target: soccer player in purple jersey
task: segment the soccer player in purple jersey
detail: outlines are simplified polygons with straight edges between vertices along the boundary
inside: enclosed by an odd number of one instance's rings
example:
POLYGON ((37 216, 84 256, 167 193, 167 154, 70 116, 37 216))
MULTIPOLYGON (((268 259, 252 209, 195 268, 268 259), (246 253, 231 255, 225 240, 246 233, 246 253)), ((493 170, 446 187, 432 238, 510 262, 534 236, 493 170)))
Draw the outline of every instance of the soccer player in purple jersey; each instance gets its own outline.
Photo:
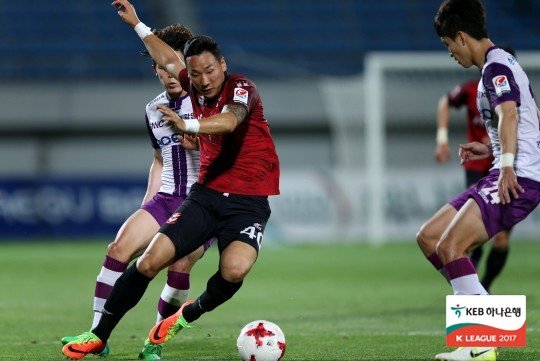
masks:
MULTIPOLYGON (((486 15, 485 8, 480 0, 446 0, 441 5, 434 19, 435 30, 454 59, 465 68, 475 66, 483 72, 478 87, 477 105, 487 128, 491 143, 487 145, 479 142, 468 143, 461 146, 459 151, 462 162, 485 158, 492 154, 494 158, 494 165, 487 176, 444 206, 422 226, 417 236, 418 244, 432 265, 448 279, 456 295, 487 295, 467 254, 501 231, 508 230, 523 219, 534 210, 540 201, 540 122, 538 110, 527 76, 512 55, 494 45, 489 38, 485 25, 486 15)), ((439 360, 497 360, 497 349, 488 347, 463 347, 451 352, 440 353, 434 357, 439 360)))
MULTIPOLYGON (((193 118, 193 109, 189 97, 178 82, 163 69, 153 62, 154 72, 166 90, 161 93, 146 106, 146 124, 154 151, 154 155, 149 174, 147 189, 141 208, 131 215, 120 228, 114 242, 109 245, 103 265, 98 275, 94 295, 94 317, 91 329, 97 326, 102 315, 104 305, 115 283, 127 267, 130 261, 141 255, 159 229, 184 200, 199 172, 199 157, 196 138, 179 134, 165 122, 157 106, 166 105, 186 119, 193 118)), ((167 280, 158 302, 157 323, 174 314, 185 301, 190 287, 189 274, 193 266, 211 244, 207 242, 192 253, 169 266, 167 280)), ((189 29, 178 24, 174 24, 161 29, 154 30, 154 34, 168 44, 180 55, 185 43, 194 36, 189 29)), ((140 360, 160 360, 163 345, 156 345, 146 340, 143 348, 139 355, 140 360)), ((98 355, 107 357, 109 350, 108 344, 98 355)), ((62 343, 66 344, 75 338, 68 335, 62 339, 62 343)))
MULTIPOLYGON (((440 98, 437 113, 437 130, 435 158, 440 163, 446 163, 450 158, 451 151, 448 141, 448 126, 450 122, 450 109, 465 106, 467 113, 467 129, 466 133, 468 142, 478 142, 489 144, 490 140, 483 120, 478 110, 477 103, 477 90, 479 78, 458 85, 451 91, 440 98)), ((481 280, 482 285, 489 293, 492 283, 504 268, 509 251, 509 239, 510 231, 501 231, 492 238, 492 246, 485 264, 485 272, 481 280)), ((465 171, 466 184, 467 188, 475 184, 482 178, 488 175, 492 166, 493 156, 482 159, 469 161, 462 164, 465 171)), ((483 253, 483 247, 479 246, 470 255, 471 260, 477 270, 483 253)), ((504 50, 515 57, 515 51, 507 46, 499 46, 504 50)))

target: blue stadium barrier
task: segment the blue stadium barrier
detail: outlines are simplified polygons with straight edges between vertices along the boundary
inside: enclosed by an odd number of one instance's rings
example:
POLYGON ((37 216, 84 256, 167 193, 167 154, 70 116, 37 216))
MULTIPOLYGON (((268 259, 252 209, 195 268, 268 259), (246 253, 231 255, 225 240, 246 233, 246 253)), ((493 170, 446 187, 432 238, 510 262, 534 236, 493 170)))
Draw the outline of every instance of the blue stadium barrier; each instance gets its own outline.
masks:
POLYGON ((143 176, 141 179, 120 180, 110 179, 0 179, 0 241, 16 239, 21 241, 39 238, 60 238, 73 237, 77 238, 92 237, 108 237, 113 240, 120 226, 129 215, 139 208, 146 189, 146 180, 143 176))

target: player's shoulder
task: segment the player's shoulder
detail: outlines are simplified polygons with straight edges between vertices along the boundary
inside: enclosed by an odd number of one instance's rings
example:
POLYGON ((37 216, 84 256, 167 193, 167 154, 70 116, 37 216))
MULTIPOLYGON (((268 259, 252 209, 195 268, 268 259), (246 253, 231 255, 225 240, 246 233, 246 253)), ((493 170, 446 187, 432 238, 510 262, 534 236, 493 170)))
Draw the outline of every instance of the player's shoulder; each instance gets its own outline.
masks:
POLYGON ((229 76, 227 80, 227 83, 234 86, 235 87, 243 87, 248 86, 255 87, 255 83, 249 78, 243 74, 237 73, 229 75, 229 76))
POLYGON ((166 91, 163 91, 163 92, 159 94, 155 97, 149 102, 147 103, 146 108, 147 109, 157 104, 167 103, 168 101, 166 91))
POLYGON ((516 69, 518 67, 518 63, 515 57, 511 54, 502 49, 497 47, 492 47, 494 48, 489 49, 486 56, 486 62, 483 69, 490 67, 506 67, 512 70, 516 69))

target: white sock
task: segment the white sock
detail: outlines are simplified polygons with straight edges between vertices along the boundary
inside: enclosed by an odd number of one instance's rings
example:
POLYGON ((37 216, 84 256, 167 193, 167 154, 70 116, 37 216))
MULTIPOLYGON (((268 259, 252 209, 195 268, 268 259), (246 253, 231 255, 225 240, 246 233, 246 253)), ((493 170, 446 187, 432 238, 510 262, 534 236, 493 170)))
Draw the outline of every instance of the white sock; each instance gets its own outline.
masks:
POLYGON ((475 273, 455 278, 450 281, 454 291, 454 295, 488 295, 488 293, 481 284, 479 280, 478 275, 475 273))
POLYGON ((97 277, 94 295, 94 307, 93 305, 94 315, 91 329, 94 329, 98 324, 101 318, 103 307, 115 283, 125 270, 128 265, 111 257, 107 256, 106 257, 105 261, 97 277))

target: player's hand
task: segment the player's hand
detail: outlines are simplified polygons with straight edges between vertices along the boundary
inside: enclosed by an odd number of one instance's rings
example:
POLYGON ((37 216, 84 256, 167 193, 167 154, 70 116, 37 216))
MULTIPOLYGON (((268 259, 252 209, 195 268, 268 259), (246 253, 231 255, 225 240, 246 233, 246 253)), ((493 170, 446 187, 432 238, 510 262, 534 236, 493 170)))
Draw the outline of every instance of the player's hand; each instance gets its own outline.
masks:
POLYGON ((140 21, 136 13, 134 6, 127 0, 115 0, 111 5, 117 9, 117 13, 124 22, 134 28, 140 21))
POLYGON ((199 143, 198 136, 194 134, 192 134, 184 133, 183 136, 179 136, 179 140, 181 145, 186 149, 191 150, 198 150, 199 148, 199 143))
POLYGON ((447 143, 443 143, 438 145, 435 151, 435 158, 438 163, 443 163, 447 162, 450 158, 451 154, 451 151, 449 146, 447 143))
POLYGON ((513 167, 503 167, 500 172, 498 182, 498 187, 499 197, 502 205, 509 204, 512 199, 519 199, 519 194, 524 193, 524 189, 520 186, 517 180, 517 176, 514 171, 513 167))
POLYGON ((182 132, 185 132, 186 129, 184 120, 173 110, 168 107, 168 106, 161 104, 157 105, 157 109, 162 113, 162 119, 166 121, 175 127, 182 132))
POLYGON ((482 143, 478 142, 473 142, 469 143, 460 145, 459 152, 459 156, 462 164, 470 161, 484 159, 490 156, 491 152, 490 148, 486 145, 482 143))

